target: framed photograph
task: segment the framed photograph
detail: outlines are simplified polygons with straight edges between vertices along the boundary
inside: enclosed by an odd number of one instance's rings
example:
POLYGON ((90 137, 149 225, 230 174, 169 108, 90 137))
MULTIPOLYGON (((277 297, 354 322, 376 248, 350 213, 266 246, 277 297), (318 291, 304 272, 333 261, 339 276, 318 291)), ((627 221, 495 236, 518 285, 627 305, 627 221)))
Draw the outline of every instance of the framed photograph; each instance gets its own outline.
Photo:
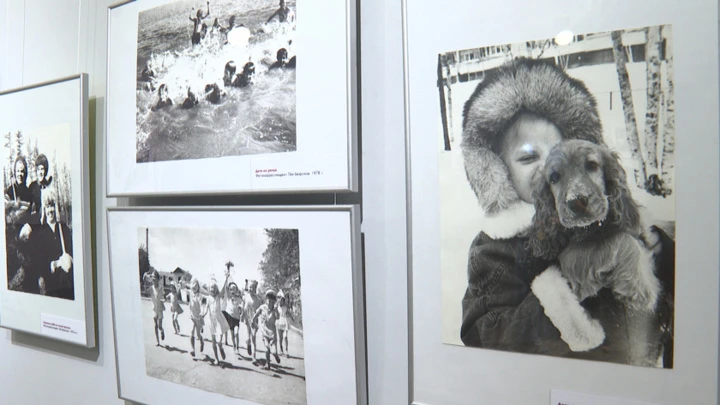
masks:
POLYGON ((356 206, 290 208, 260 207, 226 208, 120 208, 107 210, 119 394, 121 398, 147 404, 186 402, 229 404, 241 399, 254 404, 304 404, 321 403, 366 404, 365 357, 362 275, 359 256, 359 218, 356 206))
POLYGON ((710 243, 688 231, 699 210, 710 209, 714 214, 698 222, 717 222, 716 207, 710 204, 701 209, 689 201, 707 198, 717 201, 717 151, 707 151, 717 143, 717 61, 688 62, 695 42, 707 37, 717 38, 717 21, 696 19, 704 13, 717 13, 717 6, 705 1, 680 17, 670 1, 657 12, 638 14, 635 1, 610 12, 591 2, 522 6, 494 2, 486 8, 499 16, 512 15, 519 28, 511 31, 488 20, 481 28, 462 16, 465 0, 442 11, 423 1, 406 5, 407 33, 406 42, 410 157, 412 292, 412 401, 425 404, 471 404, 482 392, 488 402, 531 403, 557 389, 658 403, 716 401, 717 358, 697 355, 696 348, 715 354, 718 345, 711 339, 685 336, 679 331, 700 328, 716 337, 718 290, 701 286, 716 279, 715 271, 685 270, 701 255, 707 263, 717 263, 716 246, 718 233, 710 232, 710 243), (439 36, 426 30, 433 20, 453 28, 439 36), (699 391, 686 392, 685 383, 704 378, 699 391), (700 154, 713 163, 709 171, 696 164, 700 154), (713 177, 709 191, 698 178, 713 177), (501 379, 506 372, 514 376, 512 385, 501 379), (593 384, 589 375, 600 376, 603 385, 593 384), (678 134, 709 134, 691 138, 678 134), (558 16, 558 6, 568 13, 558 16), (630 382, 644 380, 642 387, 630 382))
POLYGON ((107 100, 107 195, 112 196, 141 195, 173 195, 303 192, 348 192, 357 190, 356 109, 355 0, 309 2, 290 0, 267 0, 248 2, 231 0, 139 0, 120 4, 109 9, 107 100))
POLYGON ((448 52, 439 55, 438 78, 443 99, 440 110, 444 148, 440 153, 441 187, 469 192, 459 199, 457 193, 441 193, 441 266, 443 286, 443 342, 457 345, 673 369, 675 256, 675 124, 672 25, 663 25, 580 34, 448 52), (577 299, 578 319, 571 317, 572 308, 566 300, 558 315, 552 310, 564 289, 542 273, 549 267, 563 284, 572 284, 567 297, 577 299), (620 347, 616 338, 644 324, 658 334, 637 340, 638 348, 620 347), (507 330, 489 326, 496 315, 508 318, 507 330), (513 305, 502 300, 484 305, 503 294, 517 294, 513 305), (543 332, 526 331, 524 321, 542 326, 543 332), (629 285, 614 285, 615 272, 629 280, 629 285), (507 266, 514 268, 492 282, 488 281, 507 266), (455 271, 467 265, 467 273, 455 271), (583 324, 589 318, 600 322, 583 324), (532 303, 524 299, 531 292, 532 303))
POLYGON ((94 306, 93 302, 94 284, 91 247, 89 163, 88 158, 88 86, 86 73, 75 76, 7 91, 0 93, 0 132, 4 138, 2 148, 3 157, 4 231, 0 239, 4 252, 0 267, 4 276, 0 285, 0 326, 65 341, 87 347, 95 347, 94 306))

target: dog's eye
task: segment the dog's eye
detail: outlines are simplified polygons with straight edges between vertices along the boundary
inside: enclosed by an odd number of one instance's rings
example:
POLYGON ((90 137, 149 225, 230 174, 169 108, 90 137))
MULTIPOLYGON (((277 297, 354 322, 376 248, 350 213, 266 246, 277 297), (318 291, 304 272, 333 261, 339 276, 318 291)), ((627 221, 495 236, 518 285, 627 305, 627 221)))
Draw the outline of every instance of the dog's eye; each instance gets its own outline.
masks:
POLYGON ((548 180, 550 184, 556 184, 560 179, 560 174, 557 172, 553 172, 548 176, 548 180))
POLYGON ((597 162, 593 161, 588 161, 585 163, 585 167, 587 171, 595 171, 599 168, 599 164, 597 162))

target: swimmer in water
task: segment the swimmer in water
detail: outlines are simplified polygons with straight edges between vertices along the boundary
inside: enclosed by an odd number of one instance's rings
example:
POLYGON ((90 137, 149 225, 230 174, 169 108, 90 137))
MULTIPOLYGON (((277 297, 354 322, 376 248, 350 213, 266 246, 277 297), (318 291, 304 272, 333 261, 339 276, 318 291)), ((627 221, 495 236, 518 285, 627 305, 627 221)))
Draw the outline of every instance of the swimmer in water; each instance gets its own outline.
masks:
POLYGON ((228 26, 226 27, 221 27, 221 32, 227 33, 235 27, 236 16, 235 15, 231 15, 229 19, 228 26))
POLYGON ((235 87, 245 87, 252 84, 252 80, 255 72, 255 67, 253 62, 247 62, 243 68, 242 73, 236 75, 234 79, 232 85, 235 87))
POLYGON ((279 68, 283 68, 287 67, 288 61, 288 51, 284 48, 282 48, 277 51, 277 61, 272 64, 269 68, 270 70, 279 68))
POLYGON ((233 15, 229 17, 229 19, 228 26, 224 27, 218 23, 218 30, 225 35, 235 27, 235 23, 236 17, 237 16, 233 15))
POLYGON ((220 86, 216 83, 206 85, 205 89, 206 93, 205 99, 211 103, 215 104, 219 104, 221 100, 226 94, 220 87, 220 86))
POLYGON ((156 111, 169 106, 173 105, 173 100, 169 97, 167 85, 163 83, 158 89, 158 100, 156 105, 151 108, 152 111, 156 111))
POLYGON ((192 91, 190 87, 188 87, 187 96, 187 97, 184 101, 181 107, 185 109, 188 109, 193 107, 199 103, 199 102, 196 95, 192 91))
POLYGON ((236 65, 234 61, 230 61, 228 62, 227 62, 224 69, 224 73, 223 82, 226 87, 232 85, 233 79, 236 73, 236 65))
POLYGON ((283 22, 295 22, 295 15, 293 11, 287 6, 285 0, 279 0, 279 9, 277 10, 268 18, 267 23, 268 23, 277 17, 278 21, 282 23, 283 22))
POLYGON ((153 66, 152 61, 148 60, 144 68, 141 73, 141 80, 144 81, 150 81, 156 77, 156 73, 153 66))
POLYGON ((156 73, 153 66, 152 62, 148 60, 144 68, 141 72, 139 81, 143 83, 142 87, 143 89, 151 92, 155 90, 155 86, 154 83, 156 79, 156 73))
POLYGON ((201 32, 201 39, 204 39, 207 35, 208 31, 208 27, 206 23, 204 22, 202 23, 201 32))
POLYGON ((192 44, 195 45, 199 44, 201 40, 204 35, 203 30, 207 31, 207 25, 202 24, 202 20, 210 16, 210 12, 209 5, 209 1, 207 1, 207 13, 203 14, 202 9, 198 9, 194 18, 192 11, 189 18, 194 24, 193 31, 191 38, 192 44))

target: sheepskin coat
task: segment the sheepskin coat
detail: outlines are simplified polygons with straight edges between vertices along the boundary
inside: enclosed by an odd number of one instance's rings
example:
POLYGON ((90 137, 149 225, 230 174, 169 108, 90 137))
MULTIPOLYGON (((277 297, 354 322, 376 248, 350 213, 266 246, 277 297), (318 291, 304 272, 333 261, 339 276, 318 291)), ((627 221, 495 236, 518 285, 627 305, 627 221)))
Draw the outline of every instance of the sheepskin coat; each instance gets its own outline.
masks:
POLYGON ((510 179, 508 169, 499 157, 499 141, 505 131, 515 120, 520 113, 531 113, 547 119, 558 127, 564 139, 583 139, 599 144, 603 143, 602 126, 594 98, 582 82, 568 76, 562 69, 547 61, 519 58, 490 73, 478 86, 464 106, 463 119, 462 148, 467 178, 485 212, 493 213, 509 207, 519 199, 510 179))
POLYGON ((527 231, 519 231, 514 236, 494 238, 480 231, 470 249, 468 264, 468 286, 462 302, 462 317, 461 338, 465 345, 485 348, 636 365, 671 368, 673 359, 672 320, 672 298, 674 287, 674 240, 662 229, 653 226, 652 231, 659 235, 662 246, 661 253, 655 257, 656 271, 664 292, 654 313, 633 312, 629 310, 607 289, 602 289, 598 295, 579 302, 552 261, 533 257, 529 249, 527 231))

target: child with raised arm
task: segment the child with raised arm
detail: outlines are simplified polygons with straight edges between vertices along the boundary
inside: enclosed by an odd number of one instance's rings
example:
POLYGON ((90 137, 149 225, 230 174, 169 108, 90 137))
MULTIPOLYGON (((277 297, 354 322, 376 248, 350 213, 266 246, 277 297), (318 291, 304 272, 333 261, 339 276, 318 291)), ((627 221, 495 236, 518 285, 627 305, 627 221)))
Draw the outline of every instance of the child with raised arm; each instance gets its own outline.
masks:
POLYGON ((222 336, 230 329, 222 312, 223 304, 223 298, 217 285, 214 281, 210 288, 210 294, 207 300, 208 312, 208 316, 210 324, 210 331, 215 359, 218 364, 220 364, 220 359, 218 356, 218 350, 223 360, 227 357, 226 356, 222 346, 222 336))
POLYGON ((225 302, 225 308, 222 312, 228 324, 228 331, 231 335, 233 348, 236 355, 239 354, 239 331, 240 319, 243 305, 241 292, 236 284, 230 280, 229 272, 226 272, 226 276, 225 283, 221 292, 225 302))
MULTIPOLYGON (((198 9, 194 17, 191 11, 189 18, 192 23, 193 21, 193 32, 191 36, 191 41, 193 45, 198 45, 203 37, 203 27, 202 20, 210 16, 210 12, 209 5, 209 1, 207 1, 207 11, 204 15, 202 9, 198 9)), ((194 6, 192 11, 195 11, 194 6)))
MULTIPOLYGON (((253 317, 253 323, 257 323, 257 328, 261 333, 266 352, 266 369, 271 369, 271 360, 270 355, 271 349, 274 349, 274 356, 277 363, 280 363, 280 358, 277 351, 277 338, 276 323, 279 317, 278 311, 276 307, 276 293, 272 290, 267 290, 265 294, 265 303, 259 307, 253 317)), ((254 361, 257 362, 257 350, 254 351, 254 361)))

